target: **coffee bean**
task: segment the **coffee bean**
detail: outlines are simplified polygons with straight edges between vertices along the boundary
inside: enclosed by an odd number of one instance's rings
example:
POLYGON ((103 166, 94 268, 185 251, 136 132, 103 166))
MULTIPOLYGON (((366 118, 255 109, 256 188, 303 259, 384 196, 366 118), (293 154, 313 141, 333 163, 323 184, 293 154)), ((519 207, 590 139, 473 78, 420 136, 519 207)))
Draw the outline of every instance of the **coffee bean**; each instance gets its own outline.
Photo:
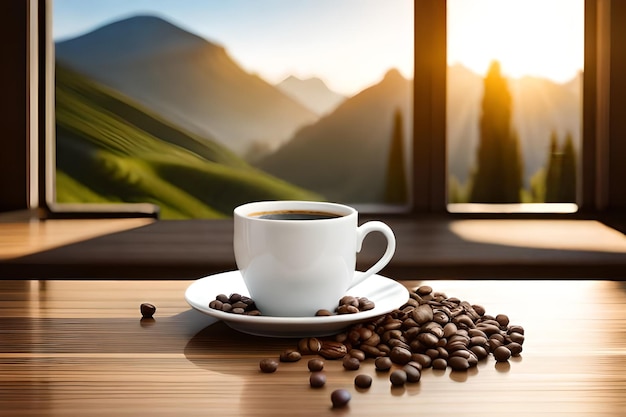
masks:
POLYGON ((482 360, 488 357, 489 353, 485 347, 481 346, 472 346, 470 349, 476 356, 478 360, 482 360))
POLYGON ((349 370, 358 370, 360 366, 360 362, 357 358, 349 356, 348 356, 343 359, 343 365, 344 369, 349 370))
POLYGON ((505 346, 498 346, 493 352, 494 358, 495 358, 497 362, 504 362, 508 361, 511 356, 511 351, 505 346))
POLYGON ((259 364, 260 370, 264 373, 272 373, 276 371, 277 369, 279 364, 277 360, 273 359, 262 359, 259 364))
POLYGON ((438 370, 444 370, 446 369, 448 364, 446 360, 442 358, 438 358, 432 361, 432 368, 438 370))
POLYGON ((370 387, 372 383, 372 377, 368 375, 364 374, 360 374, 355 377, 354 383, 355 385, 356 386, 360 388, 370 388, 370 387))
POLYGON ((387 357, 379 357, 375 359, 375 367, 377 371, 387 371, 391 368, 392 364, 391 358, 387 357))
POLYGON ((516 332, 512 332, 508 335, 509 337, 511 342, 520 343, 518 344, 523 344, 525 338, 523 334, 516 332))
POLYGON ((448 364, 453 370, 458 371, 463 371, 468 370, 470 366, 468 360, 465 358, 461 356, 451 356, 448 361, 448 364))
POLYGON ((472 306, 474 310, 478 315, 482 317, 485 313, 485 309, 483 306, 477 305, 472 305, 472 306))
POLYGON ((412 356, 411 351, 405 348, 397 346, 392 349, 389 355, 389 357, 393 363, 403 365, 407 363, 411 360, 412 356))
POLYGON ((337 309, 337 313, 341 315, 346 314, 354 314, 359 312, 359 308, 352 305, 340 305, 337 309))
POLYGON ((418 382, 421 378, 421 371, 417 368, 408 364, 402 368, 405 373, 406 373, 407 377, 407 381, 413 383, 418 382))
POLYGON ((314 337, 308 337, 298 340, 298 350, 301 354, 305 355, 316 354, 321 350, 321 344, 320 340, 314 337))
POLYGON ((506 347, 511 351, 511 355, 514 356, 518 356, 521 354, 522 350, 522 346, 520 343, 512 342, 506 345, 506 347))
POLYGON ((498 314, 495 319, 499 324, 500 326, 504 327, 508 326, 509 322, 509 318, 507 315, 503 314, 498 314))
POLYGON ((301 359, 301 355, 299 351, 292 349, 287 349, 281 353, 279 358, 281 362, 295 362, 300 360, 301 359))
POLYGON ((147 303, 142 303, 140 306, 140 311, 143 318, 149 318, 153 317, 154 313, 156 312, 156 308, 153 304, 147 303))
POLYGON ((359 302, 357 298, 353 296, 350 296, 346 295, 339 300, 339 305, 351 305, 355 307, 357 307, 359 306, 359 302))
POLYGON ((420 364, 424 368, 429 368, 432 364, 432 360, 428 355, 419 353, 416 353, 412 354, 412 360, 420 364))
POLYGON ((426 295, 431 294, 433 290, 432 287, 425 285, 423 285, 419 287, 414 291, 419 295, 422 296, 426 295))
POLYGON ((417 323, 421 325, 432 320, 433 318, 433 312, 430 306, 426 304, 422 304, 415 308, 412 313, 412 317, 417 323))
POLYGON ((321 371, 324 367, 324 361, 318 358, 314 358, 314 359, 309 360, 307 364, 309 370, 313 372, 317 372, 321 371))
POLYGON ((347 353, 351 356, 359 360, 359 361, 363 361, 366 359, 366 355, 365 354, 362 350, 356 349, 352 349, 347 353))
POLYGON ((351 399, 351 393, 345 389, 336 389, 331 394, 331 403, 334 408, 339 408, 343 407, 347 405, 351 399))
POLYGON ((325 309, 321 309, 316 312, 315 316, 331 316, 334 314, 330 311, 325 309))
POLYGON ((408 378, 405 370, 394 370, 390 375, 390 382, 395 386, 399 386, 404 385, 407 381, 408 378))
POLYGON ((324 386, 326 382, 326 375, 322 372, 312 372, 309 378, 309 381, 310 387, 315 388, 320 388, 324 386))

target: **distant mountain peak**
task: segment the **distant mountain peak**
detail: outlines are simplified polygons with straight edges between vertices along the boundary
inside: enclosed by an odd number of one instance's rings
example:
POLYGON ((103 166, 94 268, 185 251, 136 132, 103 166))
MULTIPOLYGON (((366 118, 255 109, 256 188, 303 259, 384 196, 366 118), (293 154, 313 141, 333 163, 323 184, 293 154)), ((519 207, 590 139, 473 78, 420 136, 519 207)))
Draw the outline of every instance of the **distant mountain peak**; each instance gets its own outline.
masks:
POLYGON ((169 49, 208 47, 222 48, 193 33, 188 32, 165 19, 156 15, 141 14, 128 17, 99 27, 83 35, 57 43, 57 57, 63 60, 66 54, 82 56, 86 59, 97 59, 101 57, 117 57, 117 59, 141 55, 145 56, 155 52, 160 53, 169 49))
POLYGON ((336 108, 345 98, 345 97, 331 90, 321 78, 313 77, 306 79, 302 79, 294 75, 290 75, 275 86, 288 96, 301 103, 314 112, 319 115, 327 114, 336 108))
POLYGON ((405 81, 406 80, 402 75, 399 70, 395 68, 391 68, 386 72, 384 76, 384 80, 401 80, 405 81))

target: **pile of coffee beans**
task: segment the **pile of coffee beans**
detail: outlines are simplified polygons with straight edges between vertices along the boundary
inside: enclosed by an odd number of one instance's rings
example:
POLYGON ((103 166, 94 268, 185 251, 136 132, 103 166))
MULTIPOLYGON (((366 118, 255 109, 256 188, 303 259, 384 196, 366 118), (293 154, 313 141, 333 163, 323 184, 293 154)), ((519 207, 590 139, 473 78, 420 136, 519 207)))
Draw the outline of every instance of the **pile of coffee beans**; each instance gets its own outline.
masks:
MULTIPOLYGON (((209 303, 210 308, 230 313, 257 316, 262 314, 257 308, 253 299, 234 292, 228 296, 224 294, 217 295, 216 298, 209 303)), ((375 308, 375 303, 365 297, 344 296, 339 302, 337 307, 334 312, 323 309, 317 311, 315 316, 331 316, 337 314, 353 314, 363 311, 367 311, 375 308)))
POLYGON ((209 303, 210 308, 230 313, 257 316, 261 314, 257 308, 254 301, 249 297, 236 293, 234 293, 229 296, 222 294, 217 295, 216 298, 209 303))
MULTIPOLYGON (((299 341, 297 351, 302 355, 318 355, 326 359, 342 359, 344 370, 357 371, 367 359, 373 360, 376 372, 388 372, 391 386, 420 382, 422 370, 429 368, 444 370, 449 367, 456 372, 466 371, 492 355, 497 362, 504 362, 521 354, 524 341, 524 327, 510 323, 506 314, 488 315, 483 307, 435 291, 429 286, 421 286, 410 292, 410 298, 403 306, 389 313, 375 318, 368 322, 355 324, 333 338, 304 338, 299 341)), ((321 359, 317 358, 309 360, 311 388, 325 385, 326 379, 321 373, 324 364, 321 359)), ((349 392, 338 394, 334 392, 330 399, 334 407, 344 407, 350 400, 349 392)), ((361 390, 371 387, 372 378, 365 374, 359 374, 353 383, 361 390)), ((297 358, 292 349, 281 354, 281 362, 283 357, 297 358)), ((263 360, 260 366, 262 372, 273 372, 277 369, 264 370, 263 360)))

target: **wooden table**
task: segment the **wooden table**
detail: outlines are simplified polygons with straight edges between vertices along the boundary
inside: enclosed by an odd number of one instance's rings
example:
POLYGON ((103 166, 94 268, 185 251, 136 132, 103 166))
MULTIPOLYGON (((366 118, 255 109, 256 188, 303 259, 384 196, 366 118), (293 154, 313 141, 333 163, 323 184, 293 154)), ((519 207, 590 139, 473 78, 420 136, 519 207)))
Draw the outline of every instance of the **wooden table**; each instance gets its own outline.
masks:
POLYGON ((236 332, 225 325, 189 308, 182 295, 191 281, 0 281, 0 416, 320 416, 329 415, 382 416, 623 416, 626 412, 626 284, 614 281, 403 281, 410 289, 426 283, 438 291, 484 306, 489 314, 504 313, 527 331, 522 356, 498 365, 492 356, 467 372, 424 370, 421 382, 392 388, 388 374, 377 373, 371 360, 363 362, 359 371, 345 371, 339 361, 326 361, 327 385, 321 389, 311 389, 308 383, 307 357, 296 363, 282 363, 275 374, 260 373, 259 360, 268 357, 276 357, 286 348, 295 347, 296 340, 256 337, 236 332), (347 388, 353 395, 347 408, 331 409, 330 394, 336 388, 347 388), (356 390, 352 381, 358 372, 373 376, 373 385, 368 391, 356 390), (149 301, 158 307, 153 321, 140 321, 139 304, 149 301))

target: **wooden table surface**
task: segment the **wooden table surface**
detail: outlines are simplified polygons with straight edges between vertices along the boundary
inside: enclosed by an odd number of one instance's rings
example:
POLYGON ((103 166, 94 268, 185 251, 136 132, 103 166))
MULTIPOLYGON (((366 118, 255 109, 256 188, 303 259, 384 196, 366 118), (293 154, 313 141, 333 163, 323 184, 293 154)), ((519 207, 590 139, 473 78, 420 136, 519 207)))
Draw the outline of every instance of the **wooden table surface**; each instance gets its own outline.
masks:
POLYGON ((276 373, 266 374, 259 372, 259 361, 296 346, 297 340, 264 338, 239 333, 203 314, 190 309, 184 299, 184 291, 192 281, 0 281, 0 416, 297 416, 351 415, 360 416, 624 416, 626 412, 626 284, 616 281, 402 281, 411 290, 424 283, 451 296, 484 306, 489 314, 507 313, 512 322, 526 328, 522 355, 500 364, 491 356, 466 372, 425 369, 420 382, 392 388, 388 374, 375 371, 372 360, 363 361, 360 371, 345 371, 339 361, 326 361, 327 385, 320 389, 309 388, 306 356, 297 363, 281 363, 276 373), (331 409, 330 392, 343 387, 353 394, 349 406, 341 409, 331 409), (158 306, 153 322, 142 321, 138 306, 145 301, 158 306), (357 390, 352 382, 358 372, 374 377, 370 390, 357 390))

